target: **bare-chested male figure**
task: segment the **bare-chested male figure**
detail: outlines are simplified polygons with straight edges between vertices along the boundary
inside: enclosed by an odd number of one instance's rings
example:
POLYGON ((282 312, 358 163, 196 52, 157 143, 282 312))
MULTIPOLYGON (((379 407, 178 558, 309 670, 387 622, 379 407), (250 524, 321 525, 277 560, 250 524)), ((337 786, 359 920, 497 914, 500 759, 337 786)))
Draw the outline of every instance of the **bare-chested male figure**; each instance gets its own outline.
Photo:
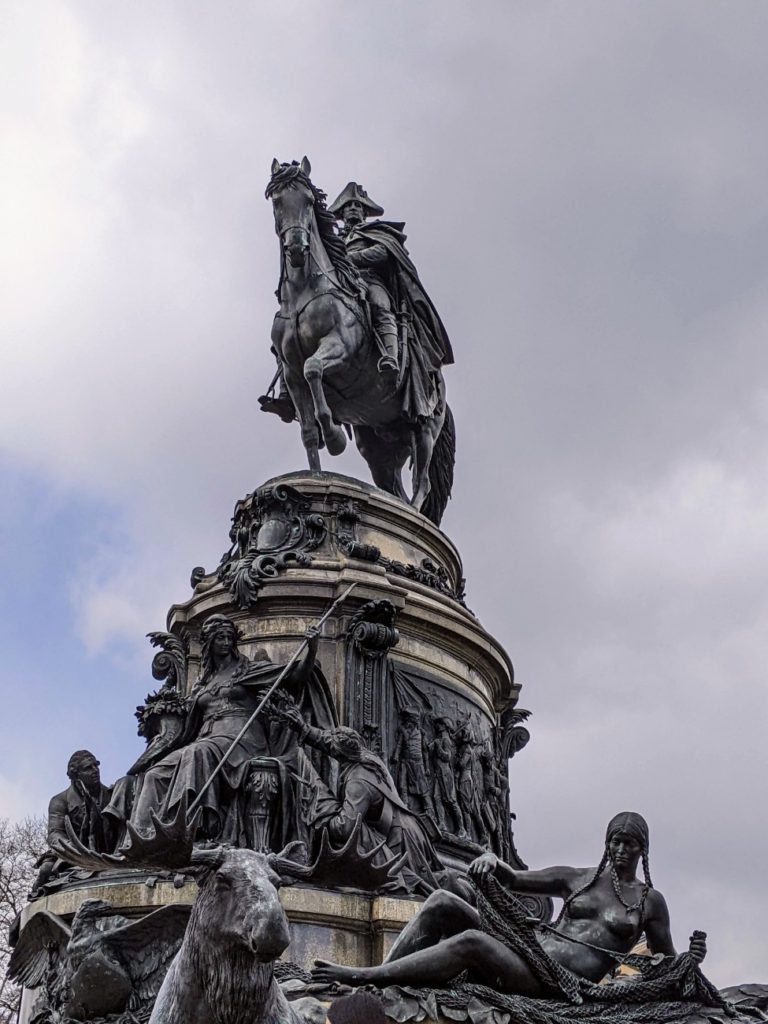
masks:
MULTIPOLYGON (((532 871, 515 870, 488 851, 470 864, 469 873, 477 880, 491 874, 510 891, 563 898, 564 908, 554 928, 540 933, 540 945, 551 958, 584 979, 597 983, 614 964, 614 958, 602 949, 623 955, 629 952, 644 931, 651 952, 675 956, 666 901, 652 886, 648 863, 649 834, 645 819, 633 812, 622 812, 609 823, 601 864, 592 868, 555 867, 532 871), (643 880, 637 878, 637 868, 642 860, 643 880)), ((438 988, 468 969, 473 980, 504 992, 533 997, 552 997, 554 993, 539 981, 526 961, 496 938, 480 930, 480 918, 476 909, 455 895, 439 890, 428 898, 414 920, 405 927, 383 965, 368 968, 348 967, 317 961, 313 976, 320 982, 337 981, 353 985, 372 984, 382 987, 395 984, 438 988)), ((690 951, 699 963, 707 954, 704 936, 692 939, 690 951)))

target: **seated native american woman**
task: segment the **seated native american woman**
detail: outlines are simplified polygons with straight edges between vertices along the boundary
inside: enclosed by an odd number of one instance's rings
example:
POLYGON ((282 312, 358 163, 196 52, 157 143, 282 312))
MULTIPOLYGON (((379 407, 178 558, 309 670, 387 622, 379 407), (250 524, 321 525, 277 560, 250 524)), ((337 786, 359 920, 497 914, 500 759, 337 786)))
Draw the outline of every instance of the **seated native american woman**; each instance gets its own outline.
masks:
MULTIPOLYGON (((565 903, 554 926, 546 926, 537 934, 540 951, 578 977, 596 983, 614 966, 615 956, 628 953, 644 931, 651 952, 674 956, 667 906, 662 895, 652 887, 648 861, 649 835, 646 821, 636 812, 621 812, 608 825, 603 856, 597 868, 554 867, 532 871, 515 870, 488 851, 470 865, 469 872, 481 888, 490 876, 511 892, 561 897, 565 903), (643 880, 638 879, 636 870, 642 860, 643 880)), ((340 966, 317 960, 313 976, 320 982, 341 982, 354 985, 442 987, 467 969, 472 980, 504 992, 533 997, 553 997, 553 992, 536 975, 527 961, 498 939, 480 929, 480 912, 459 897, 440 889, 428 897, 420 911, 400 935, 383 965, 368 968, 340 966)), ((707 950, 703 936, 693 938, 690 951, 697 962, 702 961, 707 950)))

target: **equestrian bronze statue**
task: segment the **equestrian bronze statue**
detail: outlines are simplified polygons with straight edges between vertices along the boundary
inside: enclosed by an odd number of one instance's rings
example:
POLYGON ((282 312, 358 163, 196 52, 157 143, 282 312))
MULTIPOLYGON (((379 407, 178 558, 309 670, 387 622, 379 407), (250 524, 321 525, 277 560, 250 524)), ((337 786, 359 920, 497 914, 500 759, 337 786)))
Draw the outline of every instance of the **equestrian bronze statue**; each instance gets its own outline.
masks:
POLYGON ((329 209, 325 194, 310 181, 310 165, 306 157, 299 163, 273 163, 266 195, 272 200, 282 260, 277 295, 280 305, 272 330, 272 344, 279 370, 270 392, 260 400, 263 410, 277 412, 286 422, 298 418, 310 469, 320 471, 319 449, 324 445, 332 456, 345 450, 349 427, 378 487, 410 503, 438 525, 451 492, 455 454, 455 434, 452 414, 446 402, 442 366, 454 361, 447 333, 405 249, 402 223, 366 219, 384 212, 357 183, 351 182, 329 209), (412 494, 409 500, 400 475, 407 460, 412 464, 412 494), (278 380, 282 386, 277 396, 272 391, 278 380))

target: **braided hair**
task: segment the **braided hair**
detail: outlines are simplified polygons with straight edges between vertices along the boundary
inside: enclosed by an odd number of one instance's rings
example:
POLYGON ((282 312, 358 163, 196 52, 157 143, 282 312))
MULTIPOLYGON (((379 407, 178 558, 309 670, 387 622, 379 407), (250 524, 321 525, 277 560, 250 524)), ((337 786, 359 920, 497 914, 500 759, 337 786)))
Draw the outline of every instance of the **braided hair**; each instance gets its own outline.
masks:
POLYGON ((605 869, 609 861, 609 853, 607 843, 601 860, 590 879, 581 887, 564 900, 563 905, 553 927, 557 927, 561 922, 570 904, 591 888, 597 881, 605 869))
POLYGON ((653 886, 649 864, 649 831, 647 823, 641 815, 635 812, 621 812, 610 821, 606 830, 604 851, 600 862, 590 879, 580 888, 565 899, 554 926, 558 926, 571 904, 588 890, 593 887, 606 868, 609 868, 613 889, 618 900, 628 913, 639 910, 641 926, 643 924, 645 907, 648 895, 653 886), (610 854, 610 841, 618 833, 627 834, 637 841, 641 848, 644 884, 638 901, 633 904, 628 904, 624 897, 621 882, 610 854))

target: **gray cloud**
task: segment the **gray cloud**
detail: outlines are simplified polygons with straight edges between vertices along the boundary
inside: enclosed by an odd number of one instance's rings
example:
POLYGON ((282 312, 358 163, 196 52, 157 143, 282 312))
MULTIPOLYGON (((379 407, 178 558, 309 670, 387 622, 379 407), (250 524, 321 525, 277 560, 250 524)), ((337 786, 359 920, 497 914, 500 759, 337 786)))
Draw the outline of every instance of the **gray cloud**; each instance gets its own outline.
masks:
MULTIPOLYGON (((766 946, 762 917, 768 601, 766 266, 768 147, 764 127, 768 9, 762 4, 666 0, 554 2, 295 3, 275 5, 27 4, 10 11, 4 35, 2 249, 3 331, 0 435, 5 456, 62 489, 106 504, 115 514, 78 575, 61 586, 75 604, 84 650, 131 649, 145 672, 142 634, 160 623, 168 604, 185 596, 189 568, 221 554, 233 501, 266 478, 305 463, 297 434, 256 414, 255 399, 272 374, 268 340, 277 270, 276 242, 263 189, 271 158, 311 157, 315 181, 332 194, 353 176, 395 217, 407 220, 412 254, 452 334, 458 362, 447 383, 459 426, 458 484, 444 525, 466 559, 469 603, 511 652, 524 687, 522 703, 534 710, 532 743, 512 765, 518 846, 529 863, 595 860, 606 819, 623 804, 643 810, 652 821, 654 877, 669 898, 678 945, 695 926, 711 931, 711 974, 720 984, 764 977, 766 946)), ((325 466, 366 478, 361 459, 352 453, 325 466)))

